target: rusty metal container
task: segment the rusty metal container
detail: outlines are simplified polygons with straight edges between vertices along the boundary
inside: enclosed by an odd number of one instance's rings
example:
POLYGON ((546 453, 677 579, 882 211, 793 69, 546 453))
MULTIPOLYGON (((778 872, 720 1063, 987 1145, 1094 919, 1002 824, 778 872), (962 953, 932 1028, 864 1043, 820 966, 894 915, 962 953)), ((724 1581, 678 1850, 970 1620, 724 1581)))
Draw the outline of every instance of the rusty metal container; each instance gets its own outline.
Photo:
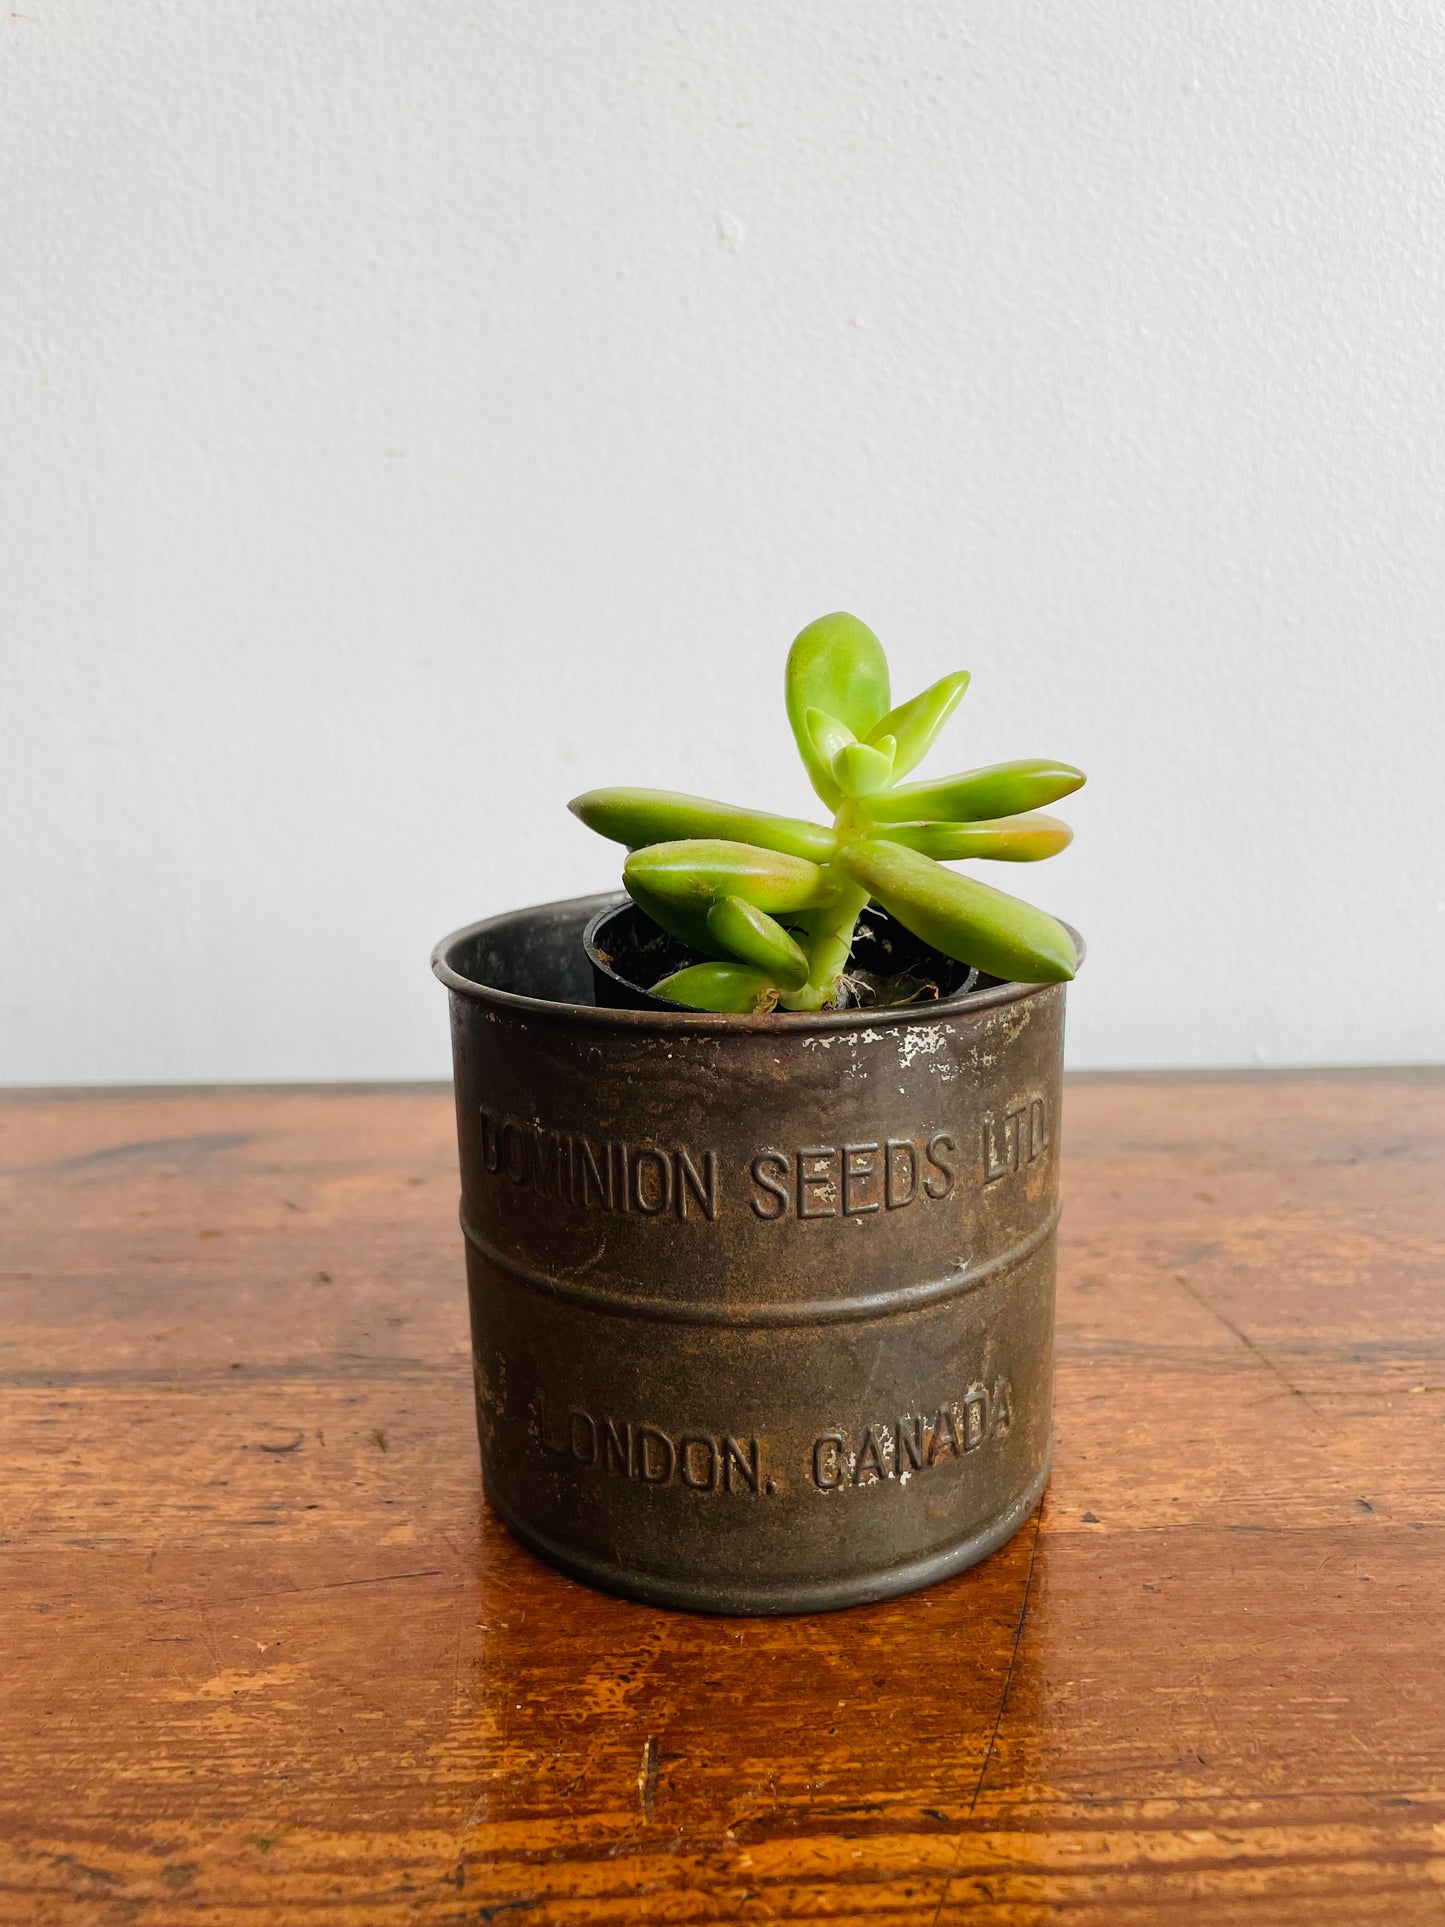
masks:
POLYGON ((1003 984, 908 1009, 736 1016, 595 1007, 581 932, 609 897, 527 908, 459 930, 436 947, 432 967, 449 990, 479 1438, 488 1499, 524 1544, 576 1578, 656 1604, 728 1613, 787 1613, 840 1607, 914 1590, 976 1562, 1015 1533, 1042 1494, 1049 1466, 1064 987, 1003 984))

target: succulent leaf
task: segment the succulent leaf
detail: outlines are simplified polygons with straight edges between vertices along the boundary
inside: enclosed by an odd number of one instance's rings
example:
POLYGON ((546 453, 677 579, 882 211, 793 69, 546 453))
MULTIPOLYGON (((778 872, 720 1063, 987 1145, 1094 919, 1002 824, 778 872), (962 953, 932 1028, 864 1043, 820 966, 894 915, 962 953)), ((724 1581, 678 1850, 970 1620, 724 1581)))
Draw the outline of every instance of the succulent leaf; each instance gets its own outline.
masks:
POLYGON ((630 892, 635 884, 670 902, 706 909, 725 896, 736 896, 771 914, 826 906, 838 897, 842 886, 827 870, 808 860, 746 844, 718 839, 692 839, 651 845, 630 855, 623 871, 630 892))
POLYGON ((866 740, 877 745, 885 735, 894 735, 897 745, 894 762, 894 778, 903 776, 921 761, 968 687, 970 672, 957 672, 941 679, 912 699, 889 712, 873 729, 866 740))
POLYGON ((652 985, 652 993, 676 1003, 709 1012, 747 1013, 767 1011, 776 1007, 778 988, 767 971, 741 963, 713 962, 689 966, 652 985))
POLYGON ((837 756, 844 748, 857 740, 855 732, 839 719, 820 709, 810 708, 806 713, 804 721, 809 742, 821 766, 830 770, 837 756))
POLYGON ((1065 981, 1073 977, 1078 960, 1070 933, 1049 914, 978 881, 945 869, 928 857, 880 838, 844 846, 839 860, 868 892, 917 936, 945 954, 998 977, 1031 983, 1065 981))
POLYGON ((886 736, 878 747, 853 741, 839 750, 832 763, 832 774, 843 796, 855 799, 870 797, 886 787, 893 775, 892 738, 886 736))
POLYGON ((618 787, 595 789, 573 799, 567 807, 591 829, 632 849, 666 841, 702 837, 734 840, 822 862, 830 859, 837 844, 833 830, 808 821, 748 809, 686 794, 651 789, 618 787))
POLYGON ((1040 811, 975 822, 953 823, 914 823, 885 827, 881 833, 886 838, 936 860, 983 859, 1017 862, 1041 860, 1058 853, 1072 841, 1073 831, 1060 820, 1040 811))
POLYGON ((1042 807, 1078 789, 1086 780, 1082 770, 1047 759, 1025 759, 969 771, 936 780, 900 785, 872 800, 871 813, 882 822, 952 821, 963 822, 997 818, 1042 807))
POLYGON ((736 959, 768 972, 773 982, 785 990, 796 990, 808 981, 809 961, 805 951, 785 928, 764 911, 736 896, 727 896, 715 904, 707 914, 707 928, 715 943, 736 959))
POLYGON ((710 934, 707 921, 708 907, 705 903, 672 901, 649 890, 624 872, 624 886, 640 910, 662 929, 707 957, 722 960, 728 956, 726 947, 716 942, 710 934))
POLYGON ((821 618, 800 631, 790 650, 785 677, 787 713, 792 731, 815 791, 830 808, 836 808, 840 795, 831 775, 830 760, 819 759, 805 722, 809 708, 819 709, 847 725, 855 736, 866 737, 890 707, 888 668, 882 647, 871 630, 856 617, 840 612, 821 618))

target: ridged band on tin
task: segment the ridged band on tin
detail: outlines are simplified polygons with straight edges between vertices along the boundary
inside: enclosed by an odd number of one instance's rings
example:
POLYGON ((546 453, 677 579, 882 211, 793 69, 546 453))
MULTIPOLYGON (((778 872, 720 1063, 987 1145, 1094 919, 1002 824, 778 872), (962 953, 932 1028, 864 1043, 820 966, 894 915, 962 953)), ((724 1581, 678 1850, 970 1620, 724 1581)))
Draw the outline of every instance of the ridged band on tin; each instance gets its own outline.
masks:
POLYGON ((896 1314, 974 1291, 1029 1259, 1056 1230, 1061 1210, 1056 1202, 1046 1216, 1017 1243, 978 1265, 970 1265, 949 1276, 884 1293, 834 1299, 781 1303, 767 1302, 739 1305, 634 1296, 613 1290, 587 1286, 539 1272, 498 1251, 469 1226, 464 1214, 459 1214, 463 1236, 480 1258, 523 1286, 550 1298, 586 1307, 605 1315, 694 1324, 739 1327, 771 1327, 868 1319, 896 1314))

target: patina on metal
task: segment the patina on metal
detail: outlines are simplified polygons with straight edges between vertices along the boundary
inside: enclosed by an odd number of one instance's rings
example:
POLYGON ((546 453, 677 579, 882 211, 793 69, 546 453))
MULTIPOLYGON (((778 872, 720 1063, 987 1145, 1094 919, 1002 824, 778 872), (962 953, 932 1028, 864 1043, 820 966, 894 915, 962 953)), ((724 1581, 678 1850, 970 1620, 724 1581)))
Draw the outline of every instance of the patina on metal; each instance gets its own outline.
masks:
POLYGON ((594 1006, 582 929, 613 898, 591 898, 519 911, 462 929, 437 946, 432 966, 449 989, 479 1436, 487 1497, 524 1543, 576 1578, 656 1604, 729 1613, 784 1613, 840 1607, 910 1591, 970 1565, 1010 1538, 1040 1498, 1049 1467, 1064 985, 1001 984, 909 1008, 743 1016, 594 1006))

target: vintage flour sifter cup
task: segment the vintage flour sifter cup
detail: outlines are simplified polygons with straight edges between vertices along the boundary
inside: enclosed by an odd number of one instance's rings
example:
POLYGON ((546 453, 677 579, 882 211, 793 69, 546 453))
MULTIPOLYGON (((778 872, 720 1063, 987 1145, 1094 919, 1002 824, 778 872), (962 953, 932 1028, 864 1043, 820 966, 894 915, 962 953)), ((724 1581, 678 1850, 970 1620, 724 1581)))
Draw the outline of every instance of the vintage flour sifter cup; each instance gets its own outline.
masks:
POLYGON ((539 906, 472 925, 437 946, 433 968, 449 990, 478 1424, 487 1498, 524 1543, 575 1578, 657 1604, 726 1613, 786 1613, 839 1607, 909 1591, 965 1568, 1008 1540, 1040 1498, 1049 1467, 1064 986, 1004 983, 904 1009, 738 1015, 595 1008, 581 934, 607 898, 539 906))

